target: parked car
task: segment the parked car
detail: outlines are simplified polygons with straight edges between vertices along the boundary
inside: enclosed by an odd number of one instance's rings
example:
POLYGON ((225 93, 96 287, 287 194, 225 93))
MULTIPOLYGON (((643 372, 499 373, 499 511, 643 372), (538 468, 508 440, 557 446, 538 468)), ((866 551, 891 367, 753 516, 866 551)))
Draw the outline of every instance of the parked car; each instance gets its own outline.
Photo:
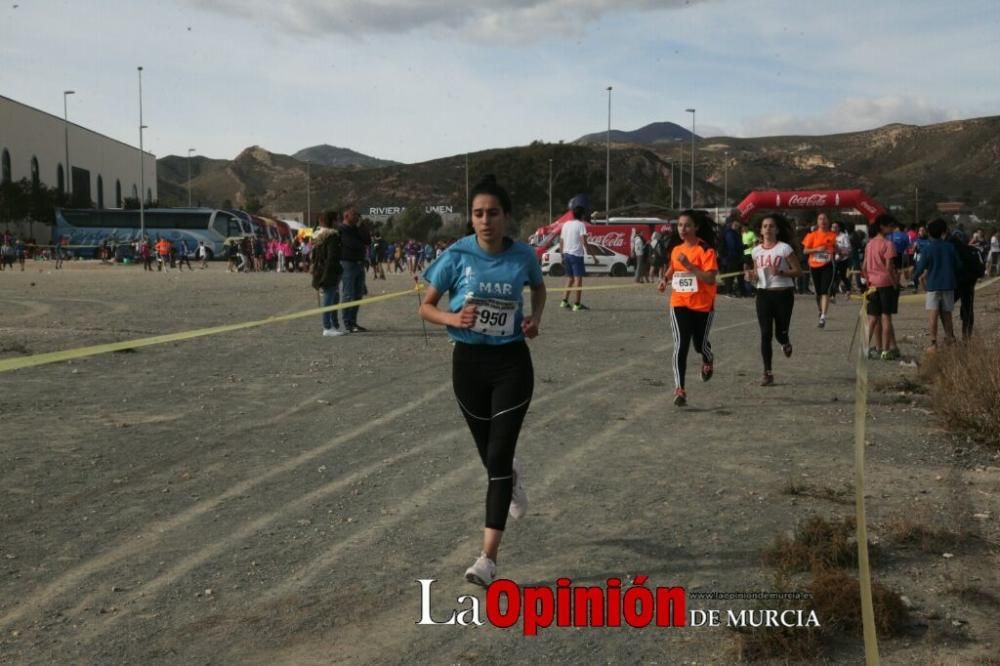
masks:
MULTIPOLYGON (((634 270, 628 267, 628 257, 596 243, 587 243, 588 252, 584 259, 587 274, 606 274, 617 277, 629 275, 634 270)), ((542 272, 556 277, 566 275, 560 250, 560 243, 556 243, 550 249, 543 253, 541 262, 542 272)))

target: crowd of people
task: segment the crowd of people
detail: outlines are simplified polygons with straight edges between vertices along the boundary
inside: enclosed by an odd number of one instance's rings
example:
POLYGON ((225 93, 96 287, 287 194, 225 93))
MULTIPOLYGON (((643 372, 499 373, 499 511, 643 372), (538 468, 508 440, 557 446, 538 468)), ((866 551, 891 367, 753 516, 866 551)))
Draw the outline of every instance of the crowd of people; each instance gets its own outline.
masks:
POLYGON ((4 233, 0 239, 0 271, 7 269, 14 270, 15 263, 19 266, 21 271, 24 271, 26 260, 34 247, 34 243, 29 244, 23 239, 14 237, 12 233, 4 233))
POLYGON ((228 261, 227 270, 231 272, 277 272, 282 273, 309 272, 313 243, 310 238, 292 238, 266 239, 255 235, 231 240, 227 249, 228 261))

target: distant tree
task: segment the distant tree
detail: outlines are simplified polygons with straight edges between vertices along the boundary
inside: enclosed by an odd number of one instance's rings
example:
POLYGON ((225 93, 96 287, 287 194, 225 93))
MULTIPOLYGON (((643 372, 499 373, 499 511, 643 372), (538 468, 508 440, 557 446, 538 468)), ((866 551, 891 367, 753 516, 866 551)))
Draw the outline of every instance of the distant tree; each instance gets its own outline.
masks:
POLYGON ((24 220, 29 219, 50 224, 54 222, 54 211, 56 207, 64 207, 67 202, 67 197, 55 188, 49 188, 42 184, 35 185, 25 178, 15 182, 7 182, 0 184, 0 220, 5 221, 24 220))
POLYGON ((439 213, 433 212, 423 212, 419 206, 409 206, 394 222, 392 228, 394 237, 399 240, 412 239, 425 242, 430 238, 431 234, 442 227, 443 221, 439 213))
POLYGON ((262 203, 256 195, 250 195, 247 200, 245 204, 245 209, 248 213, 255 214, 260 213, 264 207, 262 203))
POLYGON ((231 199, 226 198, 222 202, 220 208, 225 209, 232 209, 233 207, 231 199))

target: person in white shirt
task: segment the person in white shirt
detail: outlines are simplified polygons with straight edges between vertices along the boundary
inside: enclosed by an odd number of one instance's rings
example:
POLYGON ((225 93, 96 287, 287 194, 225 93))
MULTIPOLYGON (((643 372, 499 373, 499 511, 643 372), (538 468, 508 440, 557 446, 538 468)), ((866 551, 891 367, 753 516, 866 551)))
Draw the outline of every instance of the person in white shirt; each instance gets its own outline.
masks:
POLYGON ((790 322, 794 305, 795 280, 802 272, 798 259, 790 243, 793 236, 789 222, 781 214, 772 214, 762 219, 760 232, 761 242, 752 248, 752 266, 745 271, 745 279, 756 286, 756 309, 761 335, 761 353, 765 372, 760 386, 773 386, 774 380, 772 369, 772 337, 777 339, 786 357, 792 356, 792 347, 789 337, 790 322))
POLYGON ((987 275, 991 277, 1000 273, 998 269, 998 264, 1000 264, 1000 232, 996 232, 991 238, 986 265, 987 271, 987 275))
POLYGON ((572 307, 573 311, 588 310, 587 306, 581 304, 581 295, 582 281, 585 274, 584 259, 586 254, 590 252, 595 264, 597 260, 587 242, 587 230, 583 218, 586 210, 581 206, 576 206, 572 211, 573 219, 563 224, 560 235, 560 249, 564 266, 568 277, 567 289, 560 304, 560 308, 570 308, 570 298, 571 290, 575 289, 575 301, 572 307))
POLYGON ((648 252, 645 240, 637 229, 633 227, 632 232, 631 249, 635 262, 635 274, 634 281, 637 283, 649 281, 648 276, 648 252))
POLYGON ((831 298, 835 297, 837 291, 847 294, 850 298, 851 291, 850 276, 849 272, 852 249, 849 235, 838 222, 834 222, 830 229, 836 234, 835 249, 835 277, 831 298))

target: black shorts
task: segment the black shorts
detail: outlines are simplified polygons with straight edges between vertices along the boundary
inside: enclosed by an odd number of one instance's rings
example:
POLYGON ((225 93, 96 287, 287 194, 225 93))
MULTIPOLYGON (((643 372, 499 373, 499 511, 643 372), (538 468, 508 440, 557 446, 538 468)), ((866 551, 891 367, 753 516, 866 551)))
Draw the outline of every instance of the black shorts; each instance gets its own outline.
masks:
POLYGON ((867 307, 867 314, 871 316, 894 315, 898 312, 899 289, 891 287, 878 287, 875 293, 869 295, 867 307))
POLYGON ((891 260, 893 264, 897 271, 902 270, 903 266, 903 256, 896 254, 891 260))

